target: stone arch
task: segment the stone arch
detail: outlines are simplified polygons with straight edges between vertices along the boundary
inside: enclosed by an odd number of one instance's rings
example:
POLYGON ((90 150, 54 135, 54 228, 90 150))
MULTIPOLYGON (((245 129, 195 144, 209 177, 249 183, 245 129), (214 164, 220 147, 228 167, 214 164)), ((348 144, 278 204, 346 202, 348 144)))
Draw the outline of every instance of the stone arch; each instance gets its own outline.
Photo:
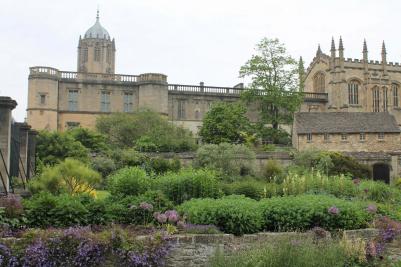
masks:
POLYGON ((374 164, 373 165, 373 179, 377 181, 382 181, 388 184, 390 183, 390 168, 391 168, 388 163, 379 162, 374 164))
POLYGON ((325 87, 326 83, 325 78, 325 74, 323 71, 319 71, 315 73, 313 77, 313 91, 316 93, 324 93, 325 91, 325 87))

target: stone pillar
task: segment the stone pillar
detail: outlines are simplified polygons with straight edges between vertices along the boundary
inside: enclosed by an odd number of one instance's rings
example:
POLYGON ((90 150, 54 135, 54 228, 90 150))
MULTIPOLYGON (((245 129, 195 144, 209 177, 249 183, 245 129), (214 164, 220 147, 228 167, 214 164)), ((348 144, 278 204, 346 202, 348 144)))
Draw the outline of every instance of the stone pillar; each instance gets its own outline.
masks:
POLYGON ((138 97, 139 109, 149 109, 153 111, 157 112, 163 115, 168 115, 168 91, 167 76, 163 74, 151 73, 146 73, 139 76, 138 82, 139 88, 138 92, 138 97))
POLYGON ((22 179, 26 179, 28 176, 28 147, 28 133, 31 127, 26 123, 18 123, 19 131, 19 145, 20 143, 19 150, 19 159, 20 159, 18 163, 19 169, 19 177, 22 179))
POLYGON ((17 105, 16 101, 8 97, 0 96, 0 147, 1 153, 3 157, 2 158, 0 154, 0 193, 8 193, 9 189, 9 173, 10 161, 11 127, 11 123, 12 119, 11 112, 17 105))
POLYGON ((29 130, 28 133, 28 150, 27 169, 28 179, 33 177, 35 175, 36 167, 36 137, 38 133, 37 131, 33 130, 29 130))

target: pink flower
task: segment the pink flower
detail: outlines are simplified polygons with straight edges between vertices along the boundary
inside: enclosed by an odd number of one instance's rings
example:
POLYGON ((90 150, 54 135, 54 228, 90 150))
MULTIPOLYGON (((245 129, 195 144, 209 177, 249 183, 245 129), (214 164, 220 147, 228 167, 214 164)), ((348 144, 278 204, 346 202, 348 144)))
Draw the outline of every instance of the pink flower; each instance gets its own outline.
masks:
POLYGON ((340 211, 336 206, 331 206, 333 207, 328 208, 328 213, 335 215, 338 215, 340 211))
POLYGON ((157 219, 157 221, 161 224, 165 223, 167 220, 167 216, 164 214, 159 214, 156 219, 157 219))
POLYGON ((174 223, 178 221, 179 220, 179 216, 177 212, 178 211, 173 210, 169 210, 165 212, 165 214, 169 222, 174 223))
POLYGON ((373 205, 369 205, 366 209, 367 212, 372 213, 376 213, 377 211, 377 207, 376 206, 372 204, 373 205))
POLYGON ((149 203, 143 202, 141 202, 139 206, 141 209, 149 211, 153 210, 153 205, 149 203))

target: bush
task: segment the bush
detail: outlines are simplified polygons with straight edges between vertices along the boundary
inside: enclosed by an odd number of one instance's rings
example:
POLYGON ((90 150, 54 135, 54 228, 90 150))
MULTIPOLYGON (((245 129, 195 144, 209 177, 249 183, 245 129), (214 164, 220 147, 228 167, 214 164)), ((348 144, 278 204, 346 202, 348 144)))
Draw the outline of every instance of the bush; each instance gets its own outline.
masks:
POLYGON ((91 166, 93 169, 101 174, 103 178, 106 177, 111 174, 111 173, 117 169, 114 160, 105 156, 97 156, 91 159, 91 166))
POLYGON ((113 159, 116 164, 117 169, 120 169, 126 167, 132 167, 139 166, 143 165, 146 160, 146 156, 132 148, 127 148, 129 149, 117 149, 113 151, 112 156, 113 159))
POLYGON ((198 149, 194 163, 194 167, 199 167, 212 169, 217 171, 228 177, 236 176, 252 174, 254 172, 256 155, 251 149, 244 145, 234 145, 226 143, 222 143, 218 145, 204 145, 198 149))
POLYGON ((89 212, 81 202, 81 198, 77 196, 63 195, 55 196, 43 191, 32 198, 23 202, 26 211, 26 215, 29 225, 33 227, 66 227, 78 225, 86 225, 88 222, 88 218, 89 212))
POLYGON ((148 177, 145 171, 137 167, 127 167, 117 171, 117 172, 112 175, 108 177, 108 189, 112 195, 124 197, 125 196, 135 196, 143 193, 150 189, 152 184, 152 180, 148 177))
POLYGON ((328 230, 343 229, 358 229, 367 227, 369 222, 373 220, 373 214, 366 211, 367 205, 355 201, 351 202, 333 197, 322 195, 301 195, 299 196, 278 197, 261 200, 259 204, 260 211, 264 220, 263 225, 263 229, 267 231, 292 231, 297 230, 302 231, 310 229, 314 227, 321 227, 328 230))
POLYGON ((90 193, 94 190, 95 186, 101 182, 101 178, 99 174, 85 165, 85 164, 75 159, 64 159, 66 160, 52 167, 45 167, 41 174, 36 178, 31 180, 28 186, 32 193, 36 193, 45 191, 55 194, 59 194, 64 193, 73 194, 86 192, 90 193))
POLYGON ((396 203, 401 204, 401 191, 397 188, 388 185, 383 182, 379 181, 361 181, 359 187, 359 197, 363 199, 369 200, 382 203, 396 203))
POLYGON ((109 148, 106 142, 106 137, 92 130, 85 128, 78 127, 68 130, 66 133, 73 137, 74 139, 75 140, 79 142, 85 147, 92 153, 104 153, 108 152, 109 148))
POLYGON ((255 233, 261 230, 262 222, 261 214, 257 209, 257 201, 241 196, 233 196, 222 197, 221 199, 212 199, 208 198, 202 199, 194 199, 186 202, 179 206, 178 210, 187 216, 188 221, 194 224, 213 224, 220 228, 223 232, 237 235, 241 235, 251 233, 255 233))
POLYGON ((238 181, 228 184, 223 185, 223 190, 227 196, 233 194, 237 195, 243 195, 250 198, 257 200, 262 199, 260 198, 265 197, 266 183, 262 182, 252 179, 247 179, 239 181, 238 181))
POLYGON ((259 137, 263 140, 270 143, 284 145, 290 145, 291 143, 291 138, 290 134, 286 131, 280 128, 276 129, 271 127, 265 127, 265 125, 261 125, 258 130, 258 137, 259 137))
POLYGON ((218 197, 222 194, 219 189, 219 184, 216 173, 212 171, 204 169, 195 170, 191 169, 184 169, 176 173, 168 173, 160 177, 156 180, 157 186, 160 190, 164 192, 167 197, 175 203, 179 204, 183 202, 192 198, 196 198, 209 197, 214 198, 218 197))
POLYGON ((266 162, 266 166, 265 164, 263 172, 263 177, 268 181, 281 181, 283 174, 284 176, 284 171, 280 163, 275 160, 269 160, 266 162))
POLYGON ((163 174, 170 171, 172 172, 176 172, 180 170, 181 166, 181 164, 179 160, 175 158, 171 161, 167 159, 161 158, 148 158, 150 159, 146 160, 145 167, 148 173, 154 173, 158 175, 163 174))

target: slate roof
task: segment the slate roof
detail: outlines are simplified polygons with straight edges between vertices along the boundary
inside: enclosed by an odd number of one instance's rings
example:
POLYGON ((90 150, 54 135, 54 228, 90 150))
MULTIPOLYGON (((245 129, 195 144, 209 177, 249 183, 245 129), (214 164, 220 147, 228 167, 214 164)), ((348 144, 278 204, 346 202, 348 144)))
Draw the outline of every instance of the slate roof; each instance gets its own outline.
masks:
POLYGON ((381 132, 386 133, 399 133, 400 129, 394 116, 384 112, 300 112, 295 114, 294 126, 296 131, 298 134, 317 133, 358 133, 362 132, 369 133, 377 133, 381 132))

